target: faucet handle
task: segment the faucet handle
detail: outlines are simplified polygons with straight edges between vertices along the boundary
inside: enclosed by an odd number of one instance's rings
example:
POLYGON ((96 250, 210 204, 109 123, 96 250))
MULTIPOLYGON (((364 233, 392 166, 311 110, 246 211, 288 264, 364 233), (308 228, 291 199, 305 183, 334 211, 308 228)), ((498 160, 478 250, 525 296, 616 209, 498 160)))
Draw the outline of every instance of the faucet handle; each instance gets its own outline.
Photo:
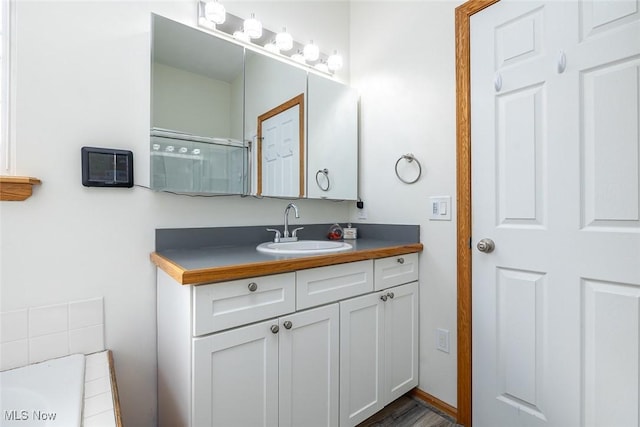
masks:
POLYGON ((274 232, 275 234, 274 239, 274 243, 279 243, 281 238, 281 232, 279 231, 280 230, 267 228, 266 231, 274 232))
POLYGON ((297 232, 300 230, 304 229, 304 227, 298 227, 300 228, 295 228, 292 232, 291 238, 292 237, 297 237, 297 232))

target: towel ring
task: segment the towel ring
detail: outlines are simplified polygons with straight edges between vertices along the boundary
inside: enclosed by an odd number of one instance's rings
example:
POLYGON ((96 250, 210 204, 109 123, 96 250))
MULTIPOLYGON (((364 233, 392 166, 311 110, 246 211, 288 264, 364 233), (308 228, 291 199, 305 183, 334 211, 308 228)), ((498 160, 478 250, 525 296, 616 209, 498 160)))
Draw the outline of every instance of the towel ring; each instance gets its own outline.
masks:
POLYGON ((420 179, 422 172, 421 164, 413 154, 410 153, 403 155, 396 161, 395 168, 395 172, 398 179, 404 183, 408 184, 412 184, 416 182, 420 179), (409 163, 415 161, 418 167, 418 174, 415 179, 411 180, 406 180, 401 177, 398 171, 398 166, 401 160, 405 159, 409 163))
POLYGON ((318 170, 315 177, 318 187, 323 191, 328 191, 330 187, 330 179, 328 175, 329 172, 327 168, 323 168, 325 169, 318 170), (323 187, 319 180, 319 175, 323 175, 326 179, 326 187, 323 187))

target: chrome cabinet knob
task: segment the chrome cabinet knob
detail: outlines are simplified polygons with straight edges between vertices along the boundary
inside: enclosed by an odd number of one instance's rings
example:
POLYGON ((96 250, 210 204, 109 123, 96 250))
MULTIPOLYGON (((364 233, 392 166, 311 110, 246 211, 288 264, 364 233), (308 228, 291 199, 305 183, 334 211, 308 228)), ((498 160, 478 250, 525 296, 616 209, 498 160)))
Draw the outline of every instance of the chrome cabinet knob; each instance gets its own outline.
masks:
POLYGON ((390 298, 393 299, 395 295, 394 294, 393 292, 390 292, 386 295, 390 298))
POLYGON ((381 300, 386 302, 388 298, 387 295, 381 295, 380 298, 381 300))
POLYGON ((401 257, 397 259, 397 262, 400 264, 404 264, 405 261, 403 257, 401 257))
POLYGON ((292 322, 290 321, 286 321, 282 323, 284 324, 282 325, 286 328, 284 329, 291 329, 292 327, 292 322))
POLYGON ((248 288, 250 292, 254 292, 256 291, 258 287, 257 283, 253 282, 252 282, 248 284, 248 288))
POLYGON ((495 244, 492 240, 488 238, 484 238, 478 242, 477 247, 478 250, 485 253, 491 253, 495 248, 495 244))
POLYGON ((279 326, 277 325, 272 325, 270 328, 271 332, 275 334, 277 334, 279 331, 279 326))

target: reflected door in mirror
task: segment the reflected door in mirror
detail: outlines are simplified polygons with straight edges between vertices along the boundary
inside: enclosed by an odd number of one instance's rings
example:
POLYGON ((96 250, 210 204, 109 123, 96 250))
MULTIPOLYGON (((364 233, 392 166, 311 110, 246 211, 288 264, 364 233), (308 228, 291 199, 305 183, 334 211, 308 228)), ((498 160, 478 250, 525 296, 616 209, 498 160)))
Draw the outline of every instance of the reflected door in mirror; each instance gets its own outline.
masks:
POLYGON ((304 94, 301 94, 272 110, 258 117, 258 195, 280 197, 289 197, 293 195, 297 197, 302 197, 304 192, 304 128, 304 94))

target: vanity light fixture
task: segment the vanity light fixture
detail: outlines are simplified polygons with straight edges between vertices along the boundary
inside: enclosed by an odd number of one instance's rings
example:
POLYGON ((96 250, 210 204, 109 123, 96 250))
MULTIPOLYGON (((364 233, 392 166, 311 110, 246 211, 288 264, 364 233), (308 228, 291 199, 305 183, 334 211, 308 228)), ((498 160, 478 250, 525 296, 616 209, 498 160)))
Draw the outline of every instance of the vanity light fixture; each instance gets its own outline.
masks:
POLYGON ((311 62, 316 61, 319 57, 319 50, 318 46, 313 43, 312 39, 309 44, 305 45, 304 49, 303 50, 303 54, 306 61, 311 62))
POLYGON ((209 31, 222 33, 240 42, 248 44, 260 49, 264 49, 299 64, 330 75, 334 74, 343 67, 343 59, 335 50, 333 56, 320 52, 319 47, 312 41, 306 46, 294 39, 284 26, 281 32, 274 32, 263 27, 261 22, 255 18, 255 14, 251 12, 250 19, 245 19, 227 12, 225 7, 219 2, 225 0, 197 0, 197 18, 198 26, 209 31), (318 67, 314 66, 319 63, 325 63, 318 67))
POLYGON ((329 70, 334 72, 341 69, 343 66, 343 61, 342 56, 338 54, 337 50, 334 50, 334 53, 330 56, 328 57, 327 64, 329 70))
POLYGON ((244 32, 248 35, 250 39, 259 39, 262 35, 262 25, 260 21, 255 18, 255 14, 251 12, 251 17, 244 21, 244 32))
POLYGON ((314 68, 322 72, 328 73, 329 72, 329 68, 326 62, 322 61, 316 64, 314 68))
POLYGON ((290 51, 293 47, 293 39, 291 35, 287 32, 286 27, 283 27, 282 31, 276 35, 275 43, 280 51, 290 51))
POLYGON ((250 38, 248 34, 244 31, 241 29, 237 30, 233 33, 233 38, 239 41, 245 42, 246 43, 250 43, 250 38))
POLYGON ((224 23, 226 19, 226 11, 224 6, 216 0, 214 0, 205 2, 204 15, 207 20, 214 23, 219 25, 224 23))

